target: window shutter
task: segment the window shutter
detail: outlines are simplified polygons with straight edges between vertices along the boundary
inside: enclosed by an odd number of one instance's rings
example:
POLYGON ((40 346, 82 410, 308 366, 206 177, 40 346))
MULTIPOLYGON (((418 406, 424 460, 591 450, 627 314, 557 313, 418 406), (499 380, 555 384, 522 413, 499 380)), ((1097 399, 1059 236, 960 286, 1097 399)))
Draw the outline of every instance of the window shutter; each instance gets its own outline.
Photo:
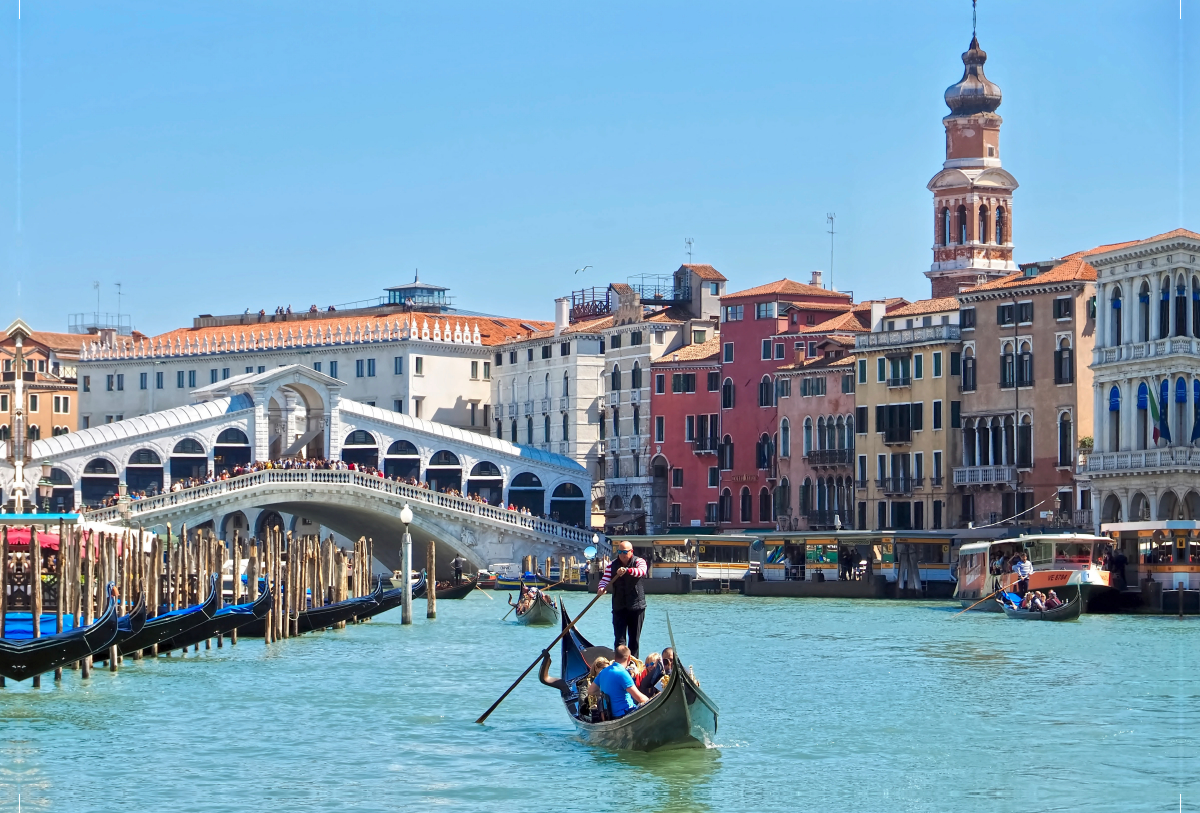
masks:
POLYGON ((911 403, 911 427, 914 431, 923 429, 923 402, 911 403))
POLYGON ((997 305, 997 324, 1001 325, 1005 323, 1004 318, 1004 305, 997 305))
POLYGON ((859 434, 865 434, 869 431, 868 420, 868 408, 865 406, 858 406, 855 411, 855 416, 856 432, 859 434))
POLYGON ((883 405, 876 405, 875 420, 875 432, 881 432, 885 430, 885 409, 883 405))
POLYGON ((961 401, 950 401, 950 418, 951 428, 961 428, 961 401))

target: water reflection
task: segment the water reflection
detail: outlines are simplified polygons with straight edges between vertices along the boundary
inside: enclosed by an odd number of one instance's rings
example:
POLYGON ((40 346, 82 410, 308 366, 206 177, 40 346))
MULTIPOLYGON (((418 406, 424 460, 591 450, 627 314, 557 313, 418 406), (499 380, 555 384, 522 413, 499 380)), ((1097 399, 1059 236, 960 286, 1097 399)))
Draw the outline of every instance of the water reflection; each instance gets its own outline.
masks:
POLYGON ((685 811, 709 811, 714 809, 711 804, 712 792, 711 783, 721 766, 721 751, 717 748, 685 749, 650 753, 606 751, 593 751, 593 763, 611 770, 618 765, 617 775, 623 778, 611 788, 618 797, 628 792, 630 807, 655 813, 681 813, 685 811))

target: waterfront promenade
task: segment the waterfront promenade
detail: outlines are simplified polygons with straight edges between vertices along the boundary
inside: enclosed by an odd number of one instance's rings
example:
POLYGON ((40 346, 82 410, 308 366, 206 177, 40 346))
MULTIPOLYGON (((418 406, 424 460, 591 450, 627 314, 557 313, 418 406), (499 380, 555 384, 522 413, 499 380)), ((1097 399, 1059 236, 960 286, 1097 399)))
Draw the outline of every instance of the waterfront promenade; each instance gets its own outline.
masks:
MULTIPOLYGON (((438 620, 401 627, 396 611, 354 628, 282 641, 123 664, 122 670, 33 690, 24 684, 0 691, 0 745, 8 767, 0 776, 0 809, 14 809, 20 791, 24 809, 80 811, 121 808, 233 811, 259 804, 290 811, 413 809, 472 811, 528 807, 535 788, 550 809, 567 811, 922 810, 1166 810, 1200 791, 1200 705, 1188 683, 1200 665, 1192 620, 1088 615, 1077 624, 1016 625, 990 613, 955 617, 951 603, 759 599, 736 596, 652 597, 642 641, 659 650, 666 640, 665 612, 669 612, 683 663, 690 664, 724 711, 715 750, 656 754, 615 754, 578 744, 553 691, 527 680, 483 727, 471 722, 552 637, 552 632, 499 621, 502 607, 480 595, 440 606, 438 620)), ((609 630, 606 612, 594 611, 581 622, 585 635, 603 641, 609 630)), ((583 595, 567 598, 569 611, 583 606, 583 595)))

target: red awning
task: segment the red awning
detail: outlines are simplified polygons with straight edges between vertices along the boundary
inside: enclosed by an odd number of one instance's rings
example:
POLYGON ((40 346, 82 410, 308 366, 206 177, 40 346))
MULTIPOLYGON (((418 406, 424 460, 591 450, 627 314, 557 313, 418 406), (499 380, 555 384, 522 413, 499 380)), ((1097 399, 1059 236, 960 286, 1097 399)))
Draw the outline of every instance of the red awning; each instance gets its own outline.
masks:
MULTIPOLYGON (((7 535, 10 546, 28 547, 30 543, 30 527, 9 527, 7 535)), ((48 532, 38 531, 38 537, 41 547, 58 551, 60 544, 60 540, 57 530, 48 532)))

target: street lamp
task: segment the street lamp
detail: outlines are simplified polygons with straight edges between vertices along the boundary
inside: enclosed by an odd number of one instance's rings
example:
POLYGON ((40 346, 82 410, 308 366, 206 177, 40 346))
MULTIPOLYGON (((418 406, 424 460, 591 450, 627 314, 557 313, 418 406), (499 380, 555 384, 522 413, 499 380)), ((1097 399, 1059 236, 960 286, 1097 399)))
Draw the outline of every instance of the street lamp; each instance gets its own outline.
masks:
POLYGON ((42 471, 42 477, 37 484, 38 493, 42 500, 42 513, 50 513, 50 502, 53 492, 53 483, 50 478, 51 477, 52 465, 49 460, 44 460, 41 465, 42 471))
MULTIPOLYGON (((402 590, 402 625, 408 625, 412 623, 412 586, 410 577, 412 564, 412 541, 409 531, 409 526, 413 519, 413 511, 406 502, 400 512, 400 519, 404 526, 404 533, 402 539, 402 575, 403 579, 402 590)), ((426 589, 435 589, 427 585, 426 589)))

